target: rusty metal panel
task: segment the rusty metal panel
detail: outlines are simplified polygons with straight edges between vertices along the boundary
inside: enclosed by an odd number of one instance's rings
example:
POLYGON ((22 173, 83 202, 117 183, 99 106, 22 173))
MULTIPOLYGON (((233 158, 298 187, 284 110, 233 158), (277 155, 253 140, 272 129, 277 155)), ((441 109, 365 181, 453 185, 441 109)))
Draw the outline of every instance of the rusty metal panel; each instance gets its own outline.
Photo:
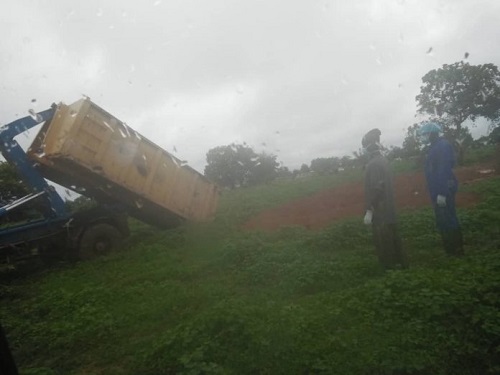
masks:
POLYGON ((28 156, 39 164, 42 171, 46 177, 63 186, 106 203, 119 202, 128 206, 130 213, 142 220, 158 224, 162 221, 169 223, 179 218, 198 221, 210 220, 214 216, 217 204, 218 194, 217 188, 202 175, 135 131, 130 127, 87 99, 82 99, 70 105, 60 103, 51 122, 44 124, 28 151, 28 156))

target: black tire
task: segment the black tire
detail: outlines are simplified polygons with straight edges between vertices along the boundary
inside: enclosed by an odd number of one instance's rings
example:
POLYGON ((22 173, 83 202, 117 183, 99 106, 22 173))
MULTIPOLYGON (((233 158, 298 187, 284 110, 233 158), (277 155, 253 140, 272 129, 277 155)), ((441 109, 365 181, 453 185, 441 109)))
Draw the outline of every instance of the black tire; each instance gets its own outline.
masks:
POLYGON ((102 223, 98 223, 87 228, 80 239, 78 248, 79 258, 82 260, 88 260, 102 255, 107 254, 120 248, 122 241, 122 235, 120 231, 110 224, 102 223))

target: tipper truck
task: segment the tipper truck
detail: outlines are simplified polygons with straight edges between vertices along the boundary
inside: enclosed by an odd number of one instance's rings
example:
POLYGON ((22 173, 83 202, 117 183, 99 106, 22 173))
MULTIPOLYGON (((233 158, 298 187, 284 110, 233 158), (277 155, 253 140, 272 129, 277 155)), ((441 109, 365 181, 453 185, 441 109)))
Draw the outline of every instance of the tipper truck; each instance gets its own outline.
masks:
POLYGON ((38 218, 9 225, 3 219, 0 228, 0 260, 9 260, 35 253, 49 257, 64 254, 84 259, 109 251, 118 246, 129 233, 127 215, 163 228, 173 227, 184 221, 207 221, 214 217, 218 196, 217 187, 202 175, 101 108, 86 97, 70 105, 60 104, 0 127, 0 149, 5 160, 15 167, 25 184, 32 191, 29 195, 12 201, 0 208, 0 219, 5 218, 11 211, 27 206, 36 207, 41 214, 38 218), (48 180, 96 201, 98 205, 86 211, 70 212, 57 189, 49 185, 48 180), (13 138, 38 125, 42 125, 26 153, 13 138))

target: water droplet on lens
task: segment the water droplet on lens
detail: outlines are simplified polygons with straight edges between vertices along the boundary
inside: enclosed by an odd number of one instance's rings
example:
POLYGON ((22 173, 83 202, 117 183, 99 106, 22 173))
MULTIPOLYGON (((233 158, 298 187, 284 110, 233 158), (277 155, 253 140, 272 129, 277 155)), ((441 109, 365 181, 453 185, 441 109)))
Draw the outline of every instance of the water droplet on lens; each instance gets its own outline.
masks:
POLYGON ((33 120, 35 120, 37 122, 42 122, 43 120, 42 116, 36 113, 33 109, 29 109, 29 111, 28 111, 33 120))

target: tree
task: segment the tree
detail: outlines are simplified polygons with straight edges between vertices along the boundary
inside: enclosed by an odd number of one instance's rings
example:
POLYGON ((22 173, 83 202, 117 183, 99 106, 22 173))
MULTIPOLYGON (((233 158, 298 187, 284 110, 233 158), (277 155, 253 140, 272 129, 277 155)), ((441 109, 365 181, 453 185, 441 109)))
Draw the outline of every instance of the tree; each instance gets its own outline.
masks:
POLYGON ((421 124, 416 123, 408 127, 407 132, 405 138, 403 142, 402 148, 403 158, 410 158, 415 157, 420 155, 422 149, 422 145, 420 139, 417 134, 417 132, 421 124))
POLYGON ((387 159, 390 161, 397 159, 401 159, 404 158, 404 153, 403 148, 396 146, 390 146, 386 154, 387 159))
POLYGON ((341 167, 346 169, 347 168, 355 167, 354 166, 353 160, 350 155, 346 155, 341 158, 340 163, 341 167))
MULTIPOLYGON (((479 117, 483 117, 493 122, 498 122, 500 118, 500 72, 495 64, 473 65, 462 61, 450 65, 446 64, 441 68, 429 71, 422 79, 423 84, 420 89, 420 94, 416 96, 419 113, 432 115, 445 122, 450 127, 452 139, 460 141, 463 134, 463 125, 466 120, 474 121, 479 117)), ((463 160, 463 147, 459 144, 460 155, 459 161, 463 160)))
POLYGON ((206 155, 207 165, 204 171, 205 176, 221 186, 233 189, 237 187, 259 184, 268 182, 276 178, 279 164, 276 160, 277 156, 264 153, 256 154, 250 146, 232 144, 225 146, 219 146, 209 150, 206 155))
POLYGON ((320 174, 328 174, 337 173, 340 165, 340 159, 336 157, 331 157, 329 158, 317 158, 311 161, 310 170, 320 174))
POLYGON ((283 178, 288 178, 293 177, 293 173, 289 170, 289 168, 285 166, 282 166, 278 168, 277 173, 278 177, 283 178))
POLYGON ((15 168, 10 164, 6 162, 0 162, 0 201, 5 203, 28 194, 29 192, 25 185, 21 180, 15 168))
POLYGON ((299 172, 302 173, 309 173, 310 171, 310 169, 308 165, 304 163, 304 164, 301 165, 299 172))
POLYGON ((221 186, 233 189, 240 186, 244 186, 247 182, 250 170, 254 165, 258 155, 250 147, 242 145, 231 144, 226 146, 219 146, 209 150, 206 155, 207 165, 204 171, 205 176, 221 186))
POLYGON ((268 183, 276 178, 278 174, 278 170, 279 164, 276 160, 278 156, 270 154, 262 153, 257 156, 255 165, 250 169, 249 173, 248 184, 251 185, 255 185, 264 183, 268 183))

